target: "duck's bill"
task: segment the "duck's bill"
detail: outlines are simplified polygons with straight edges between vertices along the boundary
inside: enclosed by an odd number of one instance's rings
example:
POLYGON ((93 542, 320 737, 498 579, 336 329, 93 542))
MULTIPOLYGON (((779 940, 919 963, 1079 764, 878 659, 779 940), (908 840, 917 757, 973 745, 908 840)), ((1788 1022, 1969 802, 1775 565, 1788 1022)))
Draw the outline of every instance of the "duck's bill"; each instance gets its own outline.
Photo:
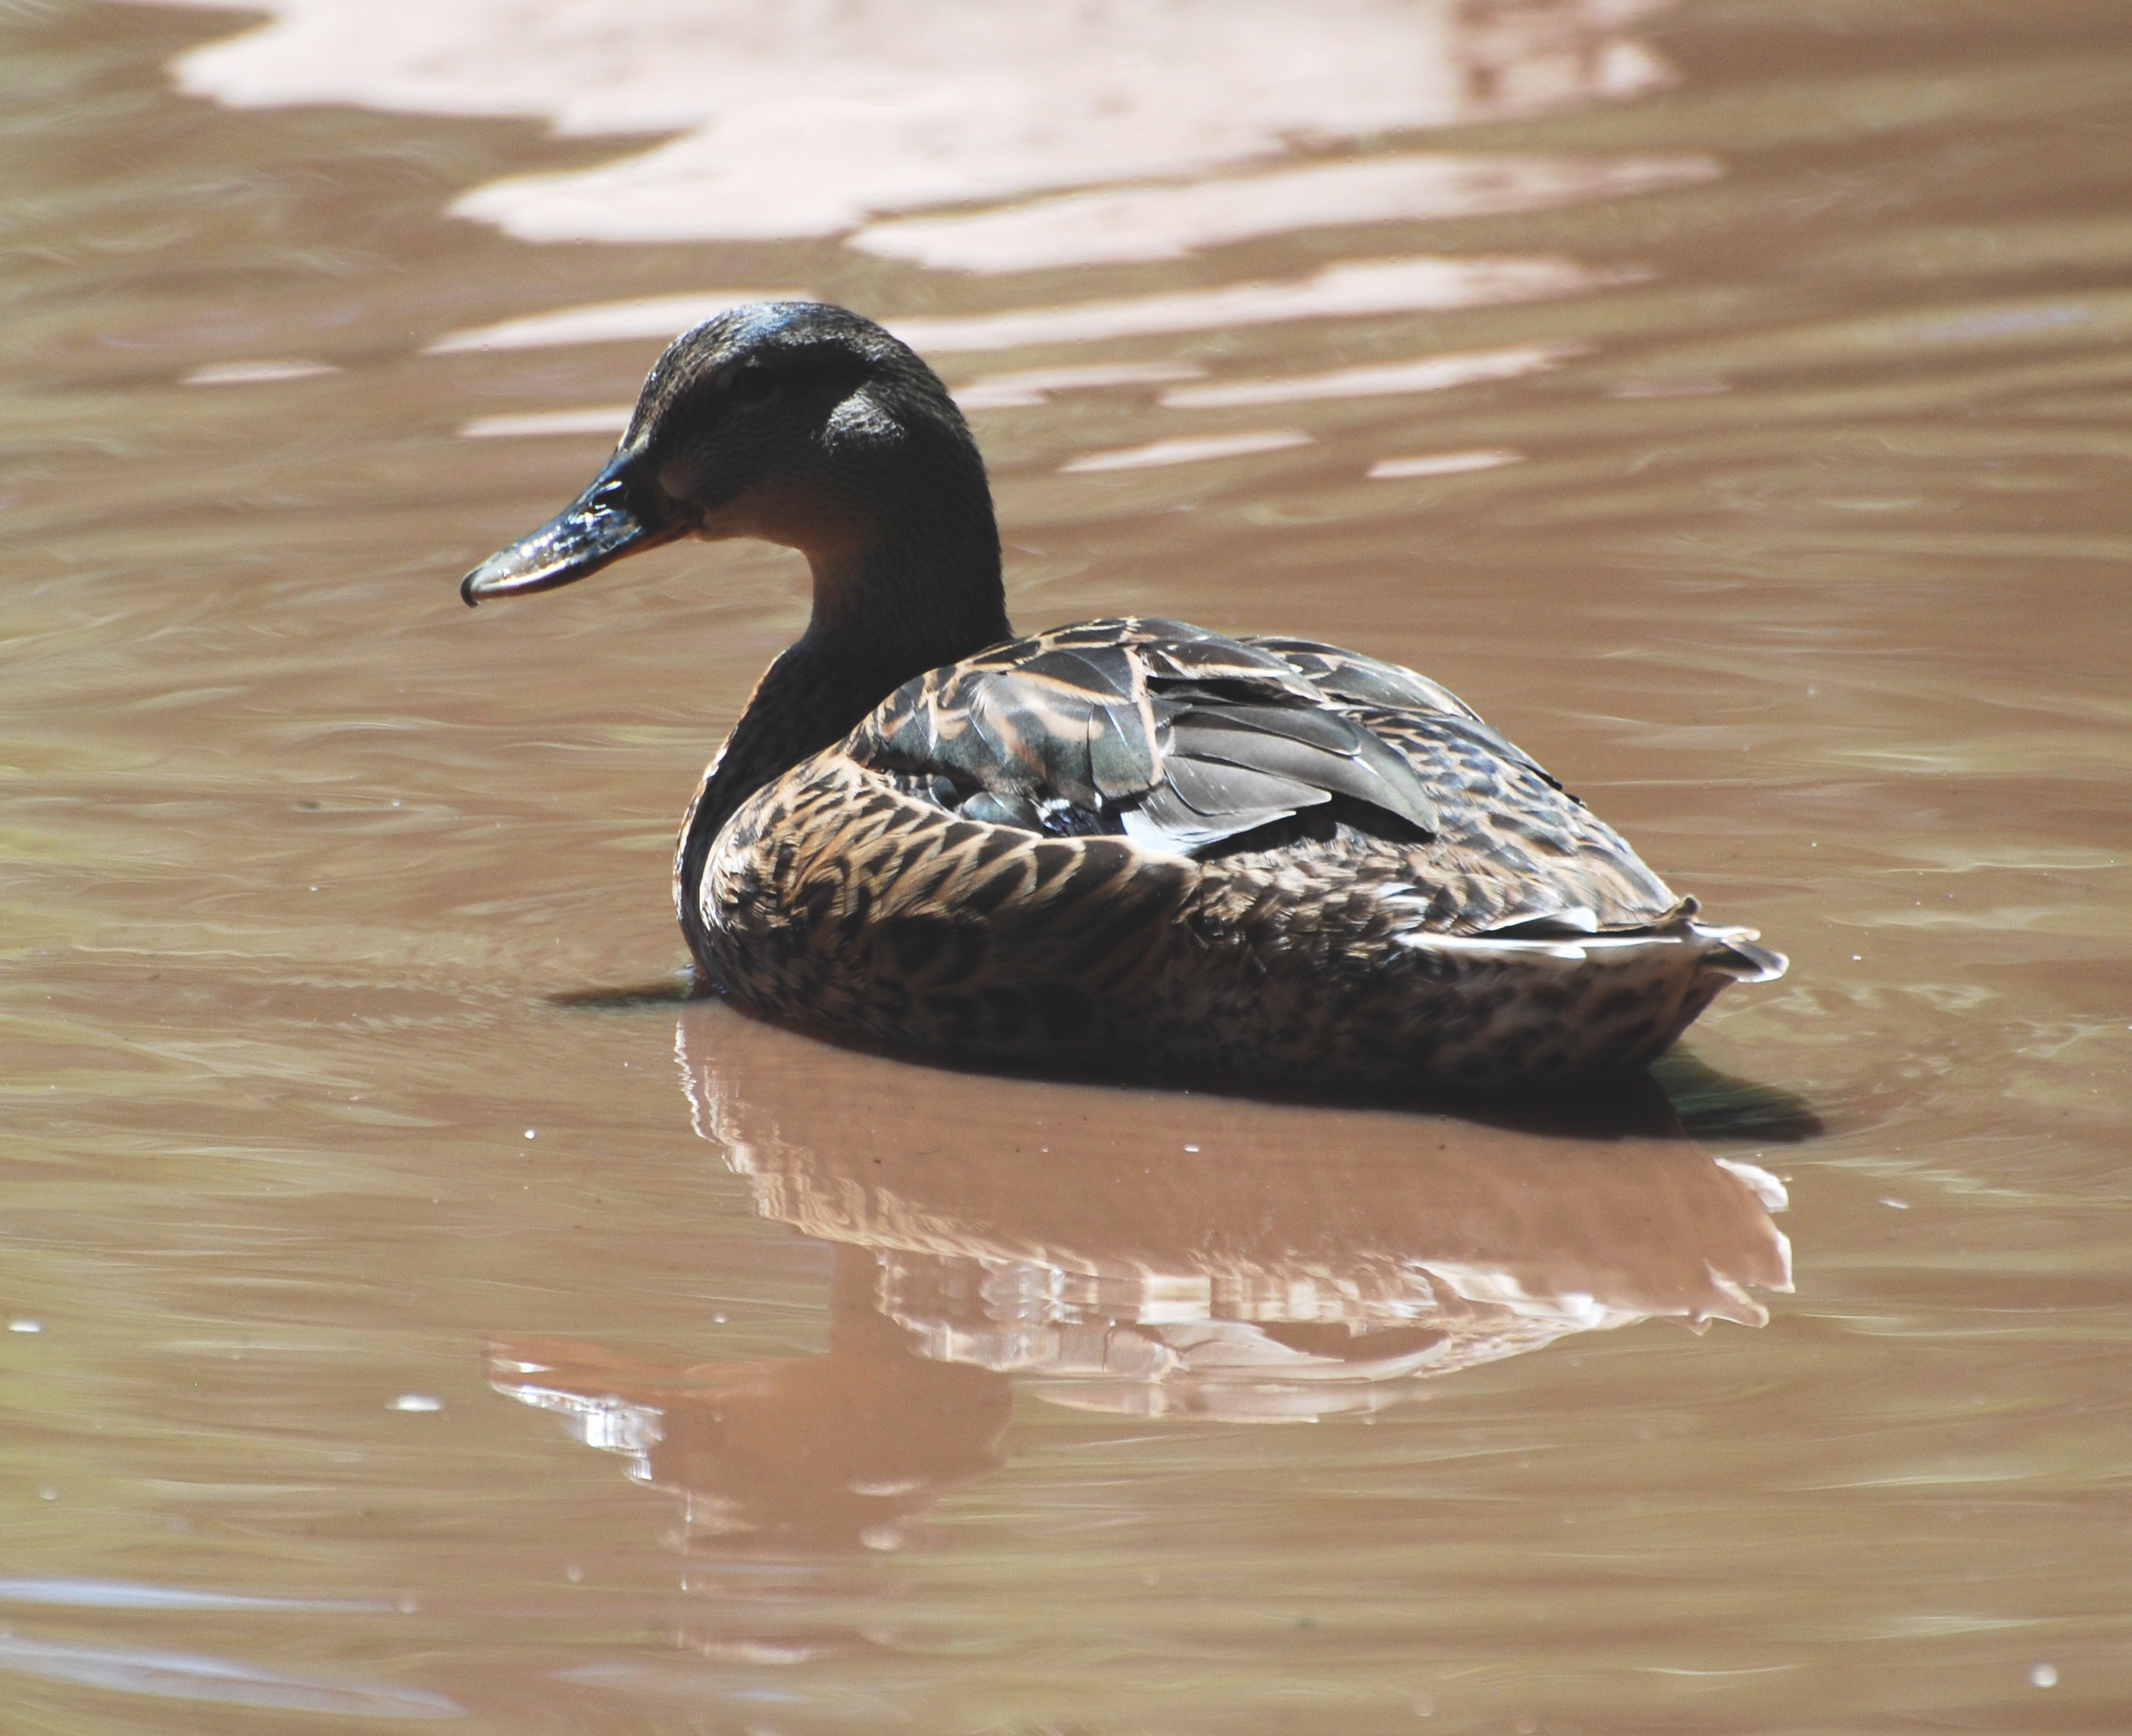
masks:
POLYGON ((687 532, 685 520, 648 511, 633 494, 623 461, 617 458, 572 506, 539 530, 488 558, 465 576, 460 591, 469 607, 489 599, 556 588, 581 579, 630 552, 670 541, 687 532))

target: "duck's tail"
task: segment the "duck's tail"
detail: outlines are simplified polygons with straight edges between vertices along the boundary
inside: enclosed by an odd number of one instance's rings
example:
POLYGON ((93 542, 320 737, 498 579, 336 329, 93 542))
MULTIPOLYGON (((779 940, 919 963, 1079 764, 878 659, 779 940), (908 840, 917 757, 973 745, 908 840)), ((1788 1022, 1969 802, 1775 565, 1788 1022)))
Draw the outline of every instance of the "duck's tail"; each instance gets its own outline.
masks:
POLYGON ((1758 944, 1759 931, 1750 928, 1712 926, 1689 921, 1687 931, 1707 948, 1702 960, 1705 967, 1719 972, 1740 983, 1769 982, 1782 977, 1789 968, 1788 956, 1758 944))
MULTIPOLYGON (((1697 955, 1698 966, 1742 983, 1773 981, 1784 974, 1789 963, 1785 955, 1759 945, 1759 931, 1747 927, 1713 926, 1697 921, 1698 901, 1688 896, 1658 921, 1616 927, 1606 926, 1589 909, 1570 909, 1499 927, 1463 939, 1462 945, 1505 955, 1523 952, 1577 961, 1607 955, 1678 945, 1689 948, 1697 955)), ((1403 938, 1409 945, 1438 948, 1462 944, 1441 935, 1417 933, 1403 938)))
POLYGON ((1702 947, 1701 965, 1736 981, 1745 983, 1768 982, 1783 977, 1789 967, 1788 956, 1759 945, 1760 931, 1743 926, 1717 926, 1696 921, 1698 902, 1691 896, 1684 899, 1674 921, 1682 934, 1702 947))

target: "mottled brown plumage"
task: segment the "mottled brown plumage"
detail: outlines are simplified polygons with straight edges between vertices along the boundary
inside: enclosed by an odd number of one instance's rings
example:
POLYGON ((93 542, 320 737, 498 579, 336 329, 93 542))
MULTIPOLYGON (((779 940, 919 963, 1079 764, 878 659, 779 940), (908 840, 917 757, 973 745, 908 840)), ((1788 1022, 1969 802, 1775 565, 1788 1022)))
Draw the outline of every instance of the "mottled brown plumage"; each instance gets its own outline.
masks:
POLYGON ((685 534, 766 536, 804 550, 815 575, 810 628, 766 673, 691 805, 676 861, 676 901, 693 953, 718 987, 754 1007, 948 1055, 1046 1063, 1114 1063, 1311 1081, 1486 1089, 1635 1068, 1659 1054, 1728 981, 1768 979, 1784 967, 1745 930, 1705 927, 1612 830, 1453 695, 1412 671, 1306 640, 1227 637, 1170 620, 1112 618, 1011 638, 982 464, 944 387, 907 349, 856 315, 812 304, 774 304, 724 315, 678 339, 654 370, 623 445, 584 498, 554 522, 468 576, 467 600, 569 582, 634 547, 685 534))

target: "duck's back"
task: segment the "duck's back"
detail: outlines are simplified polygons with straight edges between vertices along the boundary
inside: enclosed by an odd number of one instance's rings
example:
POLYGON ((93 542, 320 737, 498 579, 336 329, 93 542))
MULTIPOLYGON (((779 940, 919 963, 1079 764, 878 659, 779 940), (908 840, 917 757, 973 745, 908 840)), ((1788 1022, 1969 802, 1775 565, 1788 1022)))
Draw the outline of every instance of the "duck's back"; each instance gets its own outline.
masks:
POLYGON ((902 686, 843 739, 751 796, 720 832, 697 888, 710 968, 731 992, 756 1006, 947 1052, 1051 1062, 1135 1060, 1164 1066, 1392 1084, 1486 1086, 1636 1066, 1661 1051, 1726 982, 1781 968, 1743 931, 1706 930, 1613 831, 1449 692, 1410 671, 1304 640, 1232 639, 1170 621, 1097 620, 997 647, 902 686))

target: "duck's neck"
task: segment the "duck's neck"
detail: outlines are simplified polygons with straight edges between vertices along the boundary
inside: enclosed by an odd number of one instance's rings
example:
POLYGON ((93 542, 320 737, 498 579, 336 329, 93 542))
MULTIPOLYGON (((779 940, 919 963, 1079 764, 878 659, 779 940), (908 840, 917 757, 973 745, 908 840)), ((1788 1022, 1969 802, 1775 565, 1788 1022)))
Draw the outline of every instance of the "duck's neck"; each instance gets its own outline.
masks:
POLYGON ((807 649, 841 675, 862 668, 879 671, 886 682, 867 700, 860 714, 912 676, 961 658, 1011 634, 1005 608, 999 541, 981 469, 972 488, 948 488, 936 477, 922 495, 909 490, 870 517, 863 532, 824 541, 806 550, 813 577, 812 613, 806 632, 794 650, 807 649))
POLYGON ((748 797, 804 759, 843 738, 872 709, 904 683, 1011 636, 1005 609, 996 531, 980 470, 977 502, 963 499, 952 513, 910 500, 871 537, 808 551, 814 576, 813 611, 808 630, 767 669, 699 788, 684 826, 675 869, 677 908, 693 954, 708 958, 699 888, 713 844, 727 821, 748 797))

